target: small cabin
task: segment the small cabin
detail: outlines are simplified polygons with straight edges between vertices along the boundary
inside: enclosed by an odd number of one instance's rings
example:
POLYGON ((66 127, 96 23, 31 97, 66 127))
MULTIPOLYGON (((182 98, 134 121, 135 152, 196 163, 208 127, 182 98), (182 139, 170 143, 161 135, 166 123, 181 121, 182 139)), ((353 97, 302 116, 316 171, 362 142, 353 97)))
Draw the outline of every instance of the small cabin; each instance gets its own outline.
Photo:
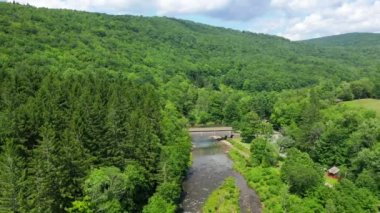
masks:
POLYGON ((338 167, 334 166, 327 170, 329 176, 333 177, 337 177, 336 178, 340 175, 339 174, 340 169, 338 167))

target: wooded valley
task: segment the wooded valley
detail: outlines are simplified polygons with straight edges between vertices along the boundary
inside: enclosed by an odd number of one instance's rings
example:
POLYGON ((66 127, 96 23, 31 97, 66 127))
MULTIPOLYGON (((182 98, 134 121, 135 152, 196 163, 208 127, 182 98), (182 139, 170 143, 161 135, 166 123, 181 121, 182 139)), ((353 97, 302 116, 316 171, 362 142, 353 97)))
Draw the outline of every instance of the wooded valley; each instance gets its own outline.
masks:
POLYGON ((118 15, 38 8, 7 3, 0 4, 0 212, 177 212, 181 194, 181 185, 191 161, 191 140, 186 129, 190 126, 228 125, 241 132, 242 142, 251 144, 248 161, 234 152, 230 153, 236 168, 258 192, 265 212, 376 212, 380 203, 380 117, 375 111, 347 103, 361 99, 380 99, 380 34, 350 34, 316 40, 294 42, 280 37, 221 28, 173 18, 118 15), (332 188, 324 186, 324 169, 339 165, 341 178, 332 188), (269 141, 274 129, 284 136, 275 145, 269 141))

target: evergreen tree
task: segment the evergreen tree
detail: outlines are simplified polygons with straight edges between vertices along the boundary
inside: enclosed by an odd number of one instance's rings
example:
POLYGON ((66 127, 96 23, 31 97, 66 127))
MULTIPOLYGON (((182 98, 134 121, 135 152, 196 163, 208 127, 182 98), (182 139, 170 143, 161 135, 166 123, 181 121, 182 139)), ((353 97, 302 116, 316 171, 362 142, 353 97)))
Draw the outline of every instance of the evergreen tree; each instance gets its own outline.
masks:
POLYGON ((58 154, 56 145, 57 139, 55 134, 53 130, 50 126, 44 126, 41 130, 41 136, 42 138, 39 144, 33 151, 33 156, 32 160, 30 164, 31 169, 29 182, 30 186, 29 196, 28 200, 30 205, 25 211, 29 210, 31 212, 61 212, 64 210, 60 208, 60 203, 54 201, 59 197, 59 183, 57 178, 58 172, 56 165, 56 159, 59 155, 58 154))
POLYGON ((257 166, 261 166, 266 167, 273 166, 277 163, 278 157, 278 152, 275 148, 274 145, 269 143, 270 142, 265 139, 266 138, 258 137, 251 142, 250 150, 251 150, 253 164, 257 166))
POLYGON ((111 88, 111 95, 108 100, 107 113, 105 123, 106 132, 105 137, 105 142, 106 142, 102 148, 103 152, 104 164, 107 165, 113 165, 122 168, 125 166, 128 157, 126 153, 131 150, 128 150, 130 144, 128 144, 128 136, 126 126, 127 121, 126 118, 128 114, 126 105, 122 99, 126 98, 121 95, 121 87, 111 88))
POLYGON ((320 137, 322 133, 323 128, 320 124, 316 123, 320 118, 320 110, 321 106, 319 96, 316 90, 315 89, 311 89, 309 96, 309 103, 308 103, 303 111, 301 119, 302 119, 300 125, 302 133, 301 136, 299 143, 299 148, 303 151, 309 152, 310 153, 315 145, 314 144, 320 137))
POLYGON ((248 112, 243 118, 243 120, 241 125, 242 129, 241 130, 241 134, 242 138, 245 143, 251 143, 253 139, 255 139, 258 130, 260 126, 261 121, 258 115, 254 112, 248 112))
POLYGON ((12 140, 7 140, 3 147, 4 149, 0 155, 0 212, 20 212, 20 195, 22 188, 21 184, 23 177, 23 160, 19 157, 13 142, 12 140))
POLYGON ((65 209, 70 206, 72 201, 82 196, 81 187, 89 167, 89 158, 86 154, 82 146, 72 133, 67 130, 63 132, 63 137, 60 141, 50 126, 46 126, 41 129, 42 140, 41 140, 39 145, 33 152, 33 158, 31 164, 31 172, 29 182, 31 184, 30 189, 31 211, 36 212, 64 212, 65 209))
POLYGON ((57 161, 55 163, 57 172, 56 176, 58 183, 59 195, 54 202, 60 204, 60 209, 65 209, 70 206, 72 201, 81 197, 82 193, 81 187, 87 174, 91 160, 81 144, 77 139, 71 130, 65 130, 63 136, 62 140, 58 141, 58 151, 59 155, 55 156, 57 161))

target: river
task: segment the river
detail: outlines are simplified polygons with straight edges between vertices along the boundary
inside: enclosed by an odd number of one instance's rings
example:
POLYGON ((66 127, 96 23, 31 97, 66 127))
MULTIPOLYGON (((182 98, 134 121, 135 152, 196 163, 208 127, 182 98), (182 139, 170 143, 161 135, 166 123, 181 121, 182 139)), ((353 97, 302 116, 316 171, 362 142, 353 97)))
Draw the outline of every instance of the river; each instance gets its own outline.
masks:
MULTIPOLYGON (((240 188, 240 204, 241 212, 250 212, 257 213, 261 212, 261 206, 260 201, 257 195, 253 190, 249 188, 244 178, 238 173, 233 170, 233 162, 228 157, 226 153, 228 151, 229 147, 221 143, 216 142, 209 138, 211 135, 215 135, 215 133, 196 132, 198 133, 191 133, 192 141, 194 149, 193 149, 192 154, 193 162, 191 168, 189 169, 187 177, 183 184, 184 195, 181 205, 183 212, 188 213, 186 212, 196 213, 201 212, 202 207, 207 198, 213 190, 220 186, 225 179, 230 176, 235 177, 237 186, 240 188)), ((221 137, 226 133, 220 132, 221 137)))

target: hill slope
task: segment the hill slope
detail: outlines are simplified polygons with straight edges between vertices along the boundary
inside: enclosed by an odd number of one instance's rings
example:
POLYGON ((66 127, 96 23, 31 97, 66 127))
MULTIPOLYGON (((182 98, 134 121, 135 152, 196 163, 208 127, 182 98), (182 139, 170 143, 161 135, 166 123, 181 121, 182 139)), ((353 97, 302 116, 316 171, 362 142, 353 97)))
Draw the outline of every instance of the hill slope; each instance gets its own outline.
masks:
POLYGON ((336 35, 313 39, 302 41, 302 42, 310 44, 314 44, 319 46, 332 47, 357 47, 361 48, 366 47, 380 47, 380 34, 376 33, 348 33, 346 34, 336 35))
POLYGON ((237 89, 252 91, 269 91, 304 87, 317 83, 320 79, 350 80, 364 76, 363 72, 373 71, 371 64, 353 60, 359 58, 354 54, 338 54, 334 51, 289 41, 279 37, 237 31, 209 26, 188 21, 160 17, 115 16, 65 10, 52 10, 0 3, 0 41, 4 46, 0 54, 0 66, 4 69, 15 69, 20 66, 31 66, 40 65, 36 69, 63 72, 70 69, 79 70, 100 70, 104 69, 141 76, 147 81, 164 82, 178 74, 189 80, 196 86, 218 88, 221 83, 237 89), (152 73, 156 77, 148 80, 145 73, 152 73))

